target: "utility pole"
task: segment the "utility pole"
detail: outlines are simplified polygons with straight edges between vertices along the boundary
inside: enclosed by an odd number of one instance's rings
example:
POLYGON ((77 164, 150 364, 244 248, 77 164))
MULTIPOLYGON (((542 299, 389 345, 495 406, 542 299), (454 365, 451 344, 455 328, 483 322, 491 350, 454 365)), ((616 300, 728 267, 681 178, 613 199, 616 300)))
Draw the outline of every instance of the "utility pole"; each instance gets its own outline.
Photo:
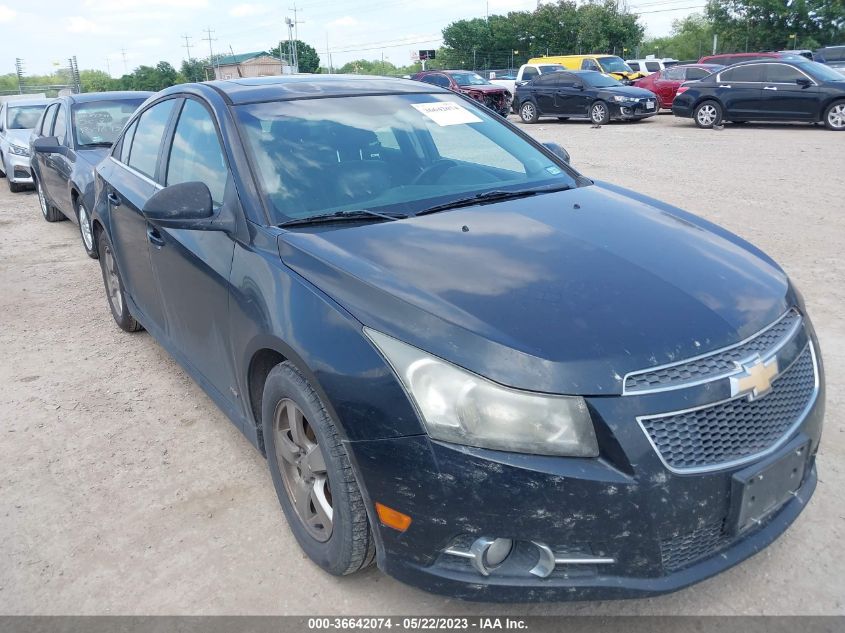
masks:
POLYGON ((18 81, 19 89, 19 94, 23 94, 23 84, 24 66, 22 58, 16 58, 15 63, 16 73, 18 81))
POLYGON ((192 60, 191 53, 191 49, 192 47, 190 43, 190 37, 186 34, 182 36, 184 38, 185 42, 184 46, 182 47, 186 48, 187 54, 187 59, 189 62, 192 60))
POLYGON ((126 49, 125 48, 121 50, 122 57, 123 61, 124 69, 124 74, 128 74, 128 69, 126 53, 126 49))
MULTIPOLYGON (((209 62, 213 69, 214 66, 214 57, 212 43, 214 41, 216 41, 216 38, 212 38, 212 34, 215 32, 209 27, 203 31, 208 35, 203 39, 208 41, 209 47, 209 62)), ((210 79, 209 78, 207 68, 206 71, 206 80, 210 79)))
POLYGON ((288 9, 294 12, 294 18, 292 22, 293 32, 292 41, 295 73, 299 71, 298 56, 297 44, 298 40, 298 23, 304 23, 304 21, 298 21, 298 11, 303 9, 298 9, 295 1, 292 7, 288 9))
POLYGON ((105 59, 107 67, 107 72, 110 77, 111 77, 110 62, 108 55, 107 57, 106 55, 105 59))
POLYGON ((289 60, 291 64, 293 73, 298 73, 298 66, 297 51, 294 40, 294 21, 287 17, 284 20, 288 28, 288 50, 289 60))
POLYGON ((331 64, 330 60, 329 41, 328 33, 326 30, 326 67, 328 68, 330 75, 332 72, 331 64))

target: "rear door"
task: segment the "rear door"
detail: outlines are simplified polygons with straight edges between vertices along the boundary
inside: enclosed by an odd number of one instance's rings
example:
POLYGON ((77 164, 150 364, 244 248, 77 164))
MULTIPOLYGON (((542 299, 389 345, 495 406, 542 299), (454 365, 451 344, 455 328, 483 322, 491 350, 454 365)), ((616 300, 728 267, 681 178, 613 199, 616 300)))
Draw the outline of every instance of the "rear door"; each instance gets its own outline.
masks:
MULTIPOLYGON (((168 339, 185 361, 205 377, 224 399, 234 403, 233 391, 236 383, 228 343, 228 313, 229 279, 235 242, 227 232, 164 228, 151 222, 148 228, 149 256, 162 298, 168 339)), ((202 182, 208 186, 217 213, 225 212, 238 215, 242 213, 213 116, 200 101, 188 97, 183 103, 173 134, 162 153, 164 182, 167 186, 187 182, 202 182)))
POLYGON ((724 118, 729 120, 733 118, 742 119, 765 119, 766 115, 763 106, 763 84, 766 64, 756 63, 727 68, 718 74, 715 93, 724 106, 724 118))
POLYGON ((108 170, 105 186, 109 210, 111 238, 120 273, 127 293, 137 309, 133 311, 140 322, 158 337, 165 332, 164 310, 150 260, 148 226, 141 211, 147 200, 162 186, 158 169, 165 135, 179 100, 168 99, 159 102, 144 110, 128 129, 123 139, 119 158, 112 156, 111 160, 117 163, 116 168, 108 170))
POLYGON ((555 101, 555 94, 557 85, 556 80, 557 73, 552 73, 539 76, 530 84, 531 89, 539 110, 541 114, 556 114, 557 112, 555 101))
POLYGON ((687 79, 693 79, 685 74, 686 69, 682 67, 673 67, 661 71, 656 75, 654 83, 654 91, 659 98, 661 107, 667 108, 671 107, 672 102, 679 86, 687 79))
POLYGON ((812 79, 795 67, 787 64, 779 63, 770 63, 766 65, 766 80, 763 86, 763 93, 762 106, 767 114, 767 118, 778 120, 817 120, 820 116, 821 103, 819 86, 812 79), (799 80, 807 82, 807 86, 799 84, 799 80))

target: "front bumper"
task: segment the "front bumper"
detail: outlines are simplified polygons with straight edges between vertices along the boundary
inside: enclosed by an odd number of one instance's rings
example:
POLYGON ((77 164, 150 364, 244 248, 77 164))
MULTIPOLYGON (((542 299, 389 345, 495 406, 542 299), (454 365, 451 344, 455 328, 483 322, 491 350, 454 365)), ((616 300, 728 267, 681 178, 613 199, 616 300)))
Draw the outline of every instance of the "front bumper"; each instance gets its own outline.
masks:
POLYGON ((669 470, 635 420, 644 410, 674 410, 690 396, 681 391, 630 397, 588 397, 601 449, 599 459, 546 457, 480 449, 433 441, 424 435, 353 443, 349 445, 368 498, 410 515, 414 521, 404 534, 378 525, 378 567, 400 580, 432 592, 464 599, 491 601, 543 601, 640 597, 674 591, 723 571, 763 549, 788 528, 811 498, 816 485, 815 455, 820 438, 824 411, 823 370, 818 364, 819 388, 800 426, 790 431, 790 440, 769 456, 733 467, 692 474, 669 470), (732 519, 737 504, 733 475, 778 456, 800 438, 809 448, 800 485, 789 500, 753 527, 735 535, 732 519), (505 562, 485 577, 469 558, 454 555, 455 550, 466 553, 479 537, 513 539, 517 544, 505 562), (543 557, 535 543, 546 545, 561 562, 544 578, 530 572, 543 557), (587 559, 605 559, 592 565, 587 559), (568 564, 561 559, 579 559, 568 564))
POLYGON ((651 109, 646 109, 645 103, 641 101, 634 104, 612 102, 610 110, 611 119, 630 120, 635 120, 647 118, 656 115, 659 111, 659 101, 656 96, 653 102, 655 106, 651 109))
POLYGON ((5 161, 4 170, 9 181, 16 184, 33 184, 33 181, 29 156, 25 156, 9 153, 4 156, 5 161))

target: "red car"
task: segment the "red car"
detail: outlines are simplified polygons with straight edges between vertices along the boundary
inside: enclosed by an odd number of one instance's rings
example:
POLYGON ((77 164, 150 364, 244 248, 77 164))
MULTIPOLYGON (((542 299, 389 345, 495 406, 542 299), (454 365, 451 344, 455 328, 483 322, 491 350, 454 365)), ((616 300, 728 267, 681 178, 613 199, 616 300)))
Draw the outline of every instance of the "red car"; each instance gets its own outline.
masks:
POLYGON ((473 98, 504 117, 509 114, 511 99, 510 92, 505 88, 491 83, 473 71, 457 70, 439 70, 437 71, 425 71, 412 75, 412 79, 446 88, 473 98))
POLYGON ((658 96, 660 108, 671 109, 673 100, 680 85, 686 81, 691 81, 701 79, 725 67, 719 64, 697 64, 675 65, 637 80, 634 86, 650 90, 658 96))
POLYGON ((741 62, 776 58, 797 61, 804 59, 800 54, 788 52, 757 52, 753 53, 728 53, 700 57, 698 64, 718 64, 726 66, 741 62))

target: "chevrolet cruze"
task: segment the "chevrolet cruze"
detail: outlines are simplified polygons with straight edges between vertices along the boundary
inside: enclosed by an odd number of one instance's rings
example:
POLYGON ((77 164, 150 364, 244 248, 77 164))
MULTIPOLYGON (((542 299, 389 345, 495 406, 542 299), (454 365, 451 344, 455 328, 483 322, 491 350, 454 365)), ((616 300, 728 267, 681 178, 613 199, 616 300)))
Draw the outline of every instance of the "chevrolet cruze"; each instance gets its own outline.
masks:
POLYGON ((816 485, 815 460, 823 418, 823 375, 817 340, 800 295, 775 261, 733 234, 668 204, 578 174, 550 150, 466 97, 421 82, 341 76, 246 79, 177 86, 153 95, 132 117, 97 172, 93 223, 108 302, 117 324, 127 332, 145 328, 182 364, 266 458, 289 527, 312 561, 334 574, 350 574, 375 561, 384 572, 431 591, 479 600, 546 600, 643 596, 678 589, 735 565, 775 540, 806 506, 816 485))

